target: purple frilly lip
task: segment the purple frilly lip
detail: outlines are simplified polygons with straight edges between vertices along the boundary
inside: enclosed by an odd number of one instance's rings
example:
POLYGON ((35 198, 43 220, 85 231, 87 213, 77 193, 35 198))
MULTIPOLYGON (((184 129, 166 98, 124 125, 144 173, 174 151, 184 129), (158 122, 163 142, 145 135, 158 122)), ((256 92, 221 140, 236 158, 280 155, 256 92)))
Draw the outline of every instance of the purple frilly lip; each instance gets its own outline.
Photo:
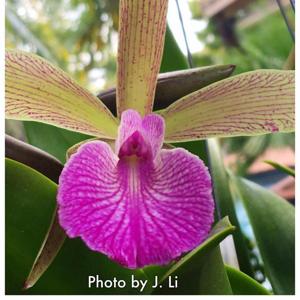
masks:
POLYGON ((126 110, 122 115, 115 152, 111 149, 109 145, 101 141, 93 141, 82 145, 66 164, 60 177, 57 200, 59 205, 59 221, 69 237, 81 237, 90 249, 103 253, 124 266, 133 269, 155 264, 161 265, 169 263, 183 253, 191 250, 197 246, 207 237, 213 221, 214 203, 212 196, 212 187, 210 175, 204 163, 196 156, 181 148, 166 150, 162 149, 164 134, 164 121, 159 115, 151 114, 142 119, 138 113, 132 110, 126 110))

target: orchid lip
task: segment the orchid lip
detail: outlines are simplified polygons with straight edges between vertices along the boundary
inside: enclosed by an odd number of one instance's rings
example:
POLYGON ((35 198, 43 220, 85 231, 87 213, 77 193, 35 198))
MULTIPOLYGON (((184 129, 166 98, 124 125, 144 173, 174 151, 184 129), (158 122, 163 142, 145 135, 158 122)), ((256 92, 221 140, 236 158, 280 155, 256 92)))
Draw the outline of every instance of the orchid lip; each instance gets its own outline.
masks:
POLYGON ((178 148, 170 150, 162 149, 164 133, 164 120, 159 116, 154 114, 146 115, 143 119, 136 111, 128 110, 122 113, 115 153, 107 143, 100 141, 94 141, 81 145, 77 152, 73 154, 65 166, 59 180, 58 200, 59 208, 59 221, 69 237, 81 237, 89 248, 105 254, 113 260, 128 268, 134 269, 150 265, 165 265, 196 247, 208 236, 213 220, 214 204, 212 196, 212 188, 211 179, 207 169, 201 160, 196 156, 183 149, 178 148))

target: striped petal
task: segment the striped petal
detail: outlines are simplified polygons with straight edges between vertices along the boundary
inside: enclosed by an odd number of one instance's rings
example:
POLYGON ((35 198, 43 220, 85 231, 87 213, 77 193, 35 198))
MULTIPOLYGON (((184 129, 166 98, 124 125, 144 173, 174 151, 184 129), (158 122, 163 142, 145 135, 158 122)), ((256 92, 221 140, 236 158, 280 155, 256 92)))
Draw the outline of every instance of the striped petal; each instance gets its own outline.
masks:
POLYGON ((59 205, 59 217, 60 223, 69 237, 81 237, 89 248, 107 255, 112 259, 129 268, 138 268, 153 264, 167 264, 182 254, 198 246, 206 237, 213 221, 214 202, 212 196, 212 188, 211 179, 207 169, 201 160, 196 156, 183 149, 161 150, 157 145, 162 142, 163 130, 161 124, 164 120, 156 115, 149 115, 142 119, 139 114, 129 111, 122 113, 122 120, 119 132, 122 136, 116 141, 120 144, 117 156, 109 145, 101 141, 94 141, 83 144, 70 158, 64 168, 59 181, 58 201, 59 205), (146 149, 151 155, 145 155, 137 149, 146 149), (129 136, 121 134, 126 131, 128 125, 129 136))
POLYGON ((118 56, 117 109, 119 115, 125 110, 129 108, 135 109, 142 115, 150 113, 153 105, 157 76, 159 71, 163 48, 166 25, 166 17, 168 0, 120 0, 120 24, 118 56))
POLYGON ((117 134, 118 121, 113 116, 101 101, 77 84, 64 72, 40 57, 24 52, 10 50, 6 52, 5 88, 6 106, 6 117, 9 119, 28 120, 37 121, 50 124, 67 129, 91 135, 114 139, 117 134))
POLYGON ((165 142, 171 142, 186 141, 191 140, 204 139, 212 137, 223 137, 243 135, 256 135, 279 131, 284 132, 289 132, 294 131, 295 89, 294 71, 264 70, 260 70, 246 73, 226 79, 210 85, 200 90, 188 95, 177 101, 160 113, 165 120, 166 125, 165 142))

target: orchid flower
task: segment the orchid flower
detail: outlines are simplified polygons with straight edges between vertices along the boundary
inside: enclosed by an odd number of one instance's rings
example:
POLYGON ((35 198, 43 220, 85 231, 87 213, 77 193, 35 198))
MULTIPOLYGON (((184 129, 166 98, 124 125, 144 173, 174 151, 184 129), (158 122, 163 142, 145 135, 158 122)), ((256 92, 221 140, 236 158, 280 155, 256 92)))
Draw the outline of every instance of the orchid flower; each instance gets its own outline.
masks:
POLYGON ((164 143, 187 141, 219 136, 254 135, 278 131, 287 132, 294 130, 294 71, 263 70, 246 73, 219 81, 182 98, 156 114, 152 112, 154 95, 162 54, 166 24, 167 0, 120 0, 120 13, 117 86, 117 118, 112 115, 105 105, 89 92, 79 86, 63 72, 37 56, 17 51, 8 51, 6 55, 6 117, 13 119, 38 121, 95 136, 97 140, 81 144, 65 165, 60 178, 57 198, 59 209, 59 222, 70 238, 80 237, 90 249, 101 252, 128 268, 139 268, 154 264, 166 264, 200 244, 207 236, 213 223, 214 203, 212 195, 212 182, 207 168, 199 158, 183 149, 164 147, 164 143), (104 139, 115 140, 113 149, 104 139))

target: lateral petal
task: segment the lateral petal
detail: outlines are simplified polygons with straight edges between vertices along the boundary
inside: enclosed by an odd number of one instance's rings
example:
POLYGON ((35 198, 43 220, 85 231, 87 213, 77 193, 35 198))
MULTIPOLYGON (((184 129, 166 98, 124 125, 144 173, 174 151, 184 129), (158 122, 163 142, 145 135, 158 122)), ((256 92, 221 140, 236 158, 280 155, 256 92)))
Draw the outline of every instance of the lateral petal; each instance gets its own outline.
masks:
POLYGON ((295 124, 294 120, 295 108, 295 71, 267 70, 257 70, 235 76, 219 81, 186 96, 177 101, 164 110, 160 112, 165 121, 166 127, 165 142, 175 142, 210 138, 211 137, 226 137, 242 135, 258 135, 273 132, 289 132, 294 131, 295 124))
POLYGON ((6 101, 5 110, 6 118, 11 119, 36 121, 50 124, 59 127, 95 136, 113 139, 116 138, 118 121, 98 98, 77 84, 64 72, 39 56, 20 51, 6 50, 5 87, 5 95, 6 101))

